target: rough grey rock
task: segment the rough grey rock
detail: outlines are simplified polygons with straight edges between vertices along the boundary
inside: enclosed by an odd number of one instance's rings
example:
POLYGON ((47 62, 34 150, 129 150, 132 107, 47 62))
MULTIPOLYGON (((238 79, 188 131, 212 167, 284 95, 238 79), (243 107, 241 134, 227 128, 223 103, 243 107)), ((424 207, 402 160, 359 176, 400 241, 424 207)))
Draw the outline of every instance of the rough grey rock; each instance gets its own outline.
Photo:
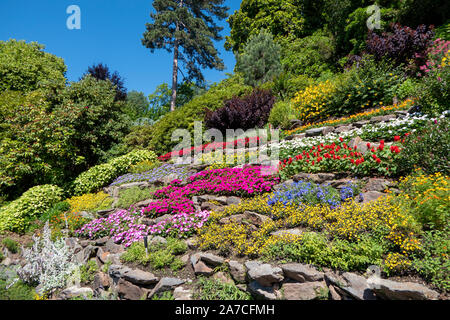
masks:
POLYGON ((227 197, 227 199, 226 204, 229 205, 233 205, 240 204, 242 200, 241 199, 241 198, 233 196, 229 196, 231 197, 227 197))
POLYGON ((358 121, 353 123, 353 126, 357 128, 360 128, 370 123, 370 121, 364 120, 360 121, 358 121))
POLYGON ((160 222, 168 219, 172 217, 172 215, 166 214, 165 215, 158 217, 154 219, 154 223, 156 224, 160 222))
POLYGON ((382 192, 392 184, 390 181, 382 178, 370 178, 364 188, 365 191, 375 191, 382 192))
POLYGON ((119 190, 129 189, 131 188, 138 187, 142 189, 149 187, 149 183, 145 182, 134 182, 130 183, 122 184, 118 186, 119 190))
POLYGON ((173 294, 174 300, 192 300, 192 294, 191 290, 187 289, 185 289, 181 286, 175 288, 173 294))
POLYGON ((276 236, 289 235, 301 235, 302 233, 302 231, 301 230, 297 228, 292 228, 294 229, 284 229, 271 232, 270 235, 276 236))
POLYGON ((372 117, 370 120, 371 123, 382 122, 386 122, 397 118, 398 117, 394 114, 389 114, 391 115, 378 116, 372 117))
POLYGON ((294 183, 294 181, 292 180, 288 180, 284 181, 284 182, 277 185, 273 186, 273 189, 276 191, 283 190, 283 189, 291 187, 294 183))
POLYGON ((267 287, 280 282, 284 279, 283 273, 281 268, 277 267, 273 267, 269 264, 263 264, 252 268, 248 270, 248 276, 250 280, 256 281, 262 285, 267 287))
POLYGON ((222 265, 225 261, 224 258, 218 256, 210 253, 200 253, 196 256, 198 257, 200 261, 202 261, 208 265, 214 266, 214 267, 222 265))
POLYGON ((199 261, 193 265, 195 275, 199 275, 208 276, 212 275, 214 272, 214 270, 206 265, 204 262, 200 261, 199 261))
POLYGON ((110 265, 108 270, 108 274, 114 282, 115 283, 117 283, 118 280, 124 276, 125 272, 132 270, 128 267, 121 265, 113 264, 111 265, 110 265))
POLYGON ((98 246, 102 246, 106 244, 106 243, 109 239, 109 237, 103 237, 99 239, 96 239, 95 241, 95 245, 98 246))
POLYGON ((232 277, 236 282, 240 282, 241 283, 245 282, 246 272, 245 266, 237 261, 231 260, 228 263, 230 273, 232 277))
POLYGON ((296 182, 303 181, 311 181, 316 183, 320 183, 321 180, 317 174, 299 173, 293 176, 293 180, 296 182))
POLYGON ((439 293, 426 287, 426 286, 417 283, 409 282, 399 282, 372 277, 368 279, 368 283, 371 289, 375 292, 377 296, 383 299, 394 300, 437 300, 439 297, 439 293))
POLYGON ((312 137, 324 135, 330 132, 332 132, 333 131, 329 129, 333 127, 321 127, 319 128, 313 128, 305 131, 305 137, 312 137))
POLYGON ((87 299, 89 296, 93 296, 93 290, 90 288, 84 287, 82 288, 74 286, 72 287, 67 288, 60 293, 60 298, 64 300, 66 300, 71 298, 83 296, 87 299))
POLYGON ((117 291, 119 295, 122 299, 129 300, 138 300, 142 299, 145 295, 146 294, 146 290, 144 290, 140 287, 133 284, 123 279, 120 279, 116 288, 117 291))
POLYGON ((340 126, 335 129, 336 134, 337 133, 340 133, 347 132, 353 129, 353 126, 351 125, 342 125, 344 126, 340 126))
POLYGON ((75 255, 75 261, 81 264, 85 264, 91 258, 96 257, 98 247, 90 245, 87 246, 87 247, 80 251, 75 255))
POLYGON ((150 206, 149 205, 153 202, 155 201, 152 199, 146 199, 148 200, 144 200, 139 202, 135 204, 134 203, 134 207, 139 208, 150 206))
POLYGON ((108 289, 111 284, 110 277, 109 279, 108 275, 102 272, 99 272, 94 275, 93 286, 95 292, 96 290, 96 292, 101 289, 108 289))
POLYGON ((122 253, 126 250, 125 249, 123 245, 119 245, 115 243, 114 242, 112 238, 109 238, 105 245, 106 252, 107 251, 114 254, 118 253, 122 253))
POLYGON ((174 289, 176 287, 185 283, 187 281, 180 279, 176 278, 164 277, 158 283, 149 294, 148 297, 150 299, 156 294, 162 293, 166 291, 170 291, 174 289))
POLYGON ((252 281, 247 287, 248 292, 250 293, 257 298, 265 300, 276 300, 277 298, 276 294, 272 286, 268 287, 263 286, 259 283, 256 281, 252 281))
POLYGON ((328 291, 327 284, 323 281, 315 281, 317 282, 295 283, 284 283, 282 287, 284 298, 287 300, 311 300, 316 299, 323 289, 328 291))
POLYGON ((303 121, 295 119, 291 120, 290 121, 290 130, 292 130, 300 127, 304 125, 303 121))
POLYGON ((317 270, 313 267, 308 265, 297 263, 289 263, 280 266, 283 271, 285 276, 294 280, 301 282, 320 281, 324 279, 324 273, 317 270))
POLYGON ((250 261, 246 261, 244 264, 248 271, 249 270, 253 268, 255 268, 263 264, 262 262, 258 261, 248 260, 250 261))
POLYGON ((342 274, 342 278, 344 279, 345 283, 344 285, 338 285, 341 289, 349 294, 353 297, 358 300, 375 300, 376 298, 373 292, 367 283, 367 279, 354 273, 346 272, 342 274))
POLYGON ((148 237, 147 242, 148 240, 148 244, 149 248, 151 246, 163 245, 167 243, 167 240, 164 238, 160 236, 150 236, 152 237, 148 237))
POLYGON ((249 211, 246 211, 242 214, 244 214, 244 219, 249 220, 249 222, 256 226, 260 226, 264 223, 271 220, 269 217, 253 212, 249 211))
POLYGON ((377 191, 370 191, 362 193, 363 201, 363 203, 365 203, 376 200, 379 198, 383 196, 385 196, 385 194, 377 191))
POLYGON ((139 285, 148 285, 157 283, 159 280, 156 276, 149 272, 147 272, 137 269, 133 270, 129 270, 124 272, 123 277, 126 280, 134 284, 139 285))

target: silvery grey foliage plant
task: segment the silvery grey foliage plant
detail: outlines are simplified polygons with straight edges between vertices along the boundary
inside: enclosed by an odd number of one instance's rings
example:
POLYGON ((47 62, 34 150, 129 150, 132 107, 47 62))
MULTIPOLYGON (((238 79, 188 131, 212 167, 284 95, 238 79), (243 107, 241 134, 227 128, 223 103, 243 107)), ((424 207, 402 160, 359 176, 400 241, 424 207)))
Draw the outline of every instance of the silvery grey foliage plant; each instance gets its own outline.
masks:
POLYGON ((65 287, 68 277, 78 269, 78 265, 72 261, 74 254, 73 250, 66 244, 64 239, 59 239, 54 242, 51 239, 51 231, 47 221, 43 231, 42 237, 33 236, 34 243, 31 249, 22 248, 23 252, 23 256, 28 263, 19 269, 17 273, 20 279, 25 282, 31 284, 39 284, 39 294, 49 293, 58 288, 65 287))

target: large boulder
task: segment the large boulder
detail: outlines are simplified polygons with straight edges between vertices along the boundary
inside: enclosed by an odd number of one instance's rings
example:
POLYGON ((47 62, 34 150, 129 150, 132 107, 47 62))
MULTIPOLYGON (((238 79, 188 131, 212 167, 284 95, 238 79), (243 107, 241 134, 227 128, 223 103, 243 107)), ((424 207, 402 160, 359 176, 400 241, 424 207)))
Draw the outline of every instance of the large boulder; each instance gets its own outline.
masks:
POLYGON ((128 270, 124 272, 123 277, 126 280, 134 284, 139 285, 149 285, 157 283, 159 279, 151 273, 137 269, 133 270, 128 270))
POLYGON ((273 267, 269 264, 261 264, 263 265, 256 266, 248 270, 248 276, 250 280, 257 282, 263 286, 268 287, 273 285, 273 284, 281 282, 284 278, 282 269, 278 267, 273 267))
POLYGON ((377 296, 383 299, 392 300, 437 300, 439 297, 439 293, 426 287, 426 286, 417 283, 409 282, 399 282, 373 277, 368 280, 369 287, 375 292, 377 296))
POLYGON ((313 267, 308 265, 297 263, 289 263, 280 266, 283 271, 285 276, 294 280, 301 282, 320 281, 324 279, 324 273, 317 270, 313 267))
POLYGON ((320 296, 323 296, 325 293, 328 294, 328 289, 326 283, 323 281, 315 281, 317 282, 295 283, 284 283, 282 287, 282 291, 285 299, 288 300, 311 300, 316 299, 320 296))

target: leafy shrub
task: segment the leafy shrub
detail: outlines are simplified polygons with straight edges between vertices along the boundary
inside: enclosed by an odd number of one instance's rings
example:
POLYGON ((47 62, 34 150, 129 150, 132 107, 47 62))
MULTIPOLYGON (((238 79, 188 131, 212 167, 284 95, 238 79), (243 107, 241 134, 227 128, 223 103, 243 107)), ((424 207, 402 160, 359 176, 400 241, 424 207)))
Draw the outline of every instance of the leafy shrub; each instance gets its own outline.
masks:
POLYGON ((134 188, 124 189, 126 190, 121 190, 119 194, 119 200, 117 203, 116 207, 118 208, 122 208, 127 209, 134 204, 144 200, 151 199, 151 193, 155 190, 146 188, 142 189, 138 187, 132 187, 134 188))
POLYGON ((56 217, 65 212, 70 210, 70 205, 67 201, 63 201, 55 204, 43 214, 41 215, 39 219, 43 222, 45 222, 52 219, 52 218, 56 217))
POLYGON ((240 290, 235 284, 226 283, 221 281, 217 279, 211 279, 200 277, 196 285, 196 289, 194 294, 194 298, 200 300, 251 300, 251 295, 245 292, 240 290))
POLYGON ((175 271, 185 266, 184 263, 176 256, 185 253, 187 249, 187 245, 184 241, 173 238, 168 238, 166 243, 161 243, 154 245, 148 247, 148 255, 142 242, 137 242, 131 245, 124 254, 122 254, 120 259, 125 262, 137 262, 144 265, 150 264, 151 267, 157 269, 162 269, 168 267, 175 271))
POLYGON ((282 68, 280 60, 281 50, 281 46, 273 40, 273 35, 264 29, 262 29, 259 34, 250 36, 241 54, 237 54, 236 70, 244 75, 245 84, 255 87, 271 80, 282 72, 282 68))
POLYGON ((2 240, 2 245, 4 245, 12 254, 18 253, 19 249, 18 244, 17 242, 9 238, 6 238, 2 240))
POLYGON ((21 197, 0 209, 0 230, 7 230, 20 233, 26 231, 32 220, 37 218, 49 209, 56 203, 60 201, 63 193, 63 190, 56 186, 50 185, 43 185, 34 187, 25 192, 21 197))
POLYGON ((192 139, 191 144, 193 141, 194 121, 203 121, 204 119, 206 110, 214 111, 222 107, 225 100, 230 99, 236 96, 242 96, 251 92, 251 87, 244 85, 242 78, 238 73, 231 78, 227 79, 212 87, 204 94, 196 97, 190 102, 170 113, 166 115, 153 126, 150 133, 142 140, 147 140, 151 149, 158 154, 164 154, 172 150, 173 147, 177 145, 179 141, 172 141, 172 133, 177 129, 186 129, 190 132, 192 139))
POLYGON ((52 232, 52 239, 57 239, 60 237, 64 236, 62 230, 68 230, 70 236, 74 236, 76 230, 77 230, 90 221, 90 218, 84 217, 81 213, 77 212, 65 212, 55 216, 50 219, 49 220, 52 232))
POLYGON ((272 109, 268 120, 275 128, 290 129, 291 122, 289 121, 296 118, 294 112, 291 102, 280 101, 276 103, 272 109))
POLYGON ((422 111, 429 114, 438 114, 446 110, 450 110, 450 85, 449 87, 450 79, 450 41, 445 44, 447 47, 445 52, 440 55, 434 56, 431 61, 435 60, 432 65, 426 65, 424 70, 427 74, 423 79, 422 84, 418 87, 417 94, 422 111))
POLYGON ((144 160, 155 161, 157 158, 154 152, 146 150, 135 150, 123 156, 113 159, 105 164, 95 166, 78 176, 73 183, 74 194, 79 195, 97 190, 109 184, 117 177, 127 172, 133 164, 135 164, 144 160))
POLYGON ((0 300, 12 300, 16 301, 21 300, 34 300, 34 289, 32 286, 28 285, 22 281, 18 281, 13 285, 7 289, 8 283, 4 280, 0 278, 0 300))
POLYGON ((413 171, 414 167, 422 168, 424 172, 430 174, 438 172, 447 175, 450 173, 449 160, 450 141, 449 128, 450 121, 447 117, 436 121, 437 123, 430 125, 407 136, 403 149, 398 160, 399 166, 399 173, 406 175, 413 171))
POLYGON ((80 279, 81 283, 85 284, 90 283, 94 281, 94 277, 99 268, 95 259, 91 259, 85 264, 80 266, 80 279))
POLYGON ((24 282, 31 285, 40 285, 39 294, 49 293, 58 288, 62 288, 66 285, 68 277, 73 274, 77 267, 72 261, 73 254, 63 238, 54 242, 51 241, 51 233, 48 222, 46 223, 43 232, 42 237, 33 236, 34 243, 32 249, 24 249, 23 256, 27 262, 24 266, 19 268, 17 272, 20 279, 24 282))
POLYGON ((412 78, 408 78, 400 84, 396 90, 395 93, 399 100, 404 100, 408 98, 414 97, 418 91, 419 82, 415 80, 412 78))
POLYGON ((332 101, 328 106, 328 115, 337 116, 351 114, 366 109, 379 107, 385 105, 392 104, 396 89, 401 83, 403 79, 403 73, 400 67, 394 69, 390 63, 383 61, 376 62, 371 56, 364 56, 362 60, 341 76, 334 79, 334 82, 337 89, 332 101))
POLYGON ((311 122, 325 118, 330 115, 328 112, 328 105, 330 102, 336 91, 336 86, 332 81, 326 80, 326 81, 311 85, 304 90, 297 93, 297 94, 293 100, 293 108, 298 119, 307 122, 311 122))
POLYGON ((364 270, 371 265, 382 265, 382 255, 385 249, 379 242, 368 237, 363 237, 359 242, 351 242, 347 240, 336 239, 330 242, 327 239, 322 233, 309 232, 304 234, 300 241, 295 242, 280 240, 265 247, 262 255, 269 260, 282 260, 292 262, 298 262, 317 265, 317 266, 330 267, 344 271, 357 270, 364 270))
POLYGON ((401 26, 399 23, 391 25, 391 33, 385 32, 380 36, 375 32, 370 29, 367 41, 367 52, 373 55, 378 60, 385 59, 389 59, 398 65, 404 63, 409 64, 413 70, 417 69, 420 60, 424 58, 426 50, 429 46, 434 36, 432 28, 425 25, 418 26, 415 30, 406 26, 401 26))
POLYGON ((205 119, 207 127, 217 129, 224 133, 226 132, 226 129, 242 129, 244 130, 263 127, 267 122, 272 108, 275 102, 275 100, 270 91, 260 90, 258 89, 254 91, 250 95, 243 98, 235 97, 225 103, 224 107, 214 111, 207 111, 205 119))
POLYGON ((8 41, 0 41, 0 91, 11 90, 15 91, 28 92, 38 89, 59 89, 64 88, 66 80, 65 78, 66 66, 63 59, 42 51, 46 47, 35 42, 29 43, 13 39, 8 41))
POLYGON ((435 29, 435 37, 439 39, 444 39, 450 41, 450 20, 447 20, 447 22, 439 27, 435 29))
POLYGON ((409 212, 421 225, 424 230, 443 230, 447 227, 450 220, 450 205, 448 200, 448 196, 450 189, 448 186, 450 179, 439 172, 432 175, 426 175, 420 169, 411 175, 401 179, 398 187, 401 192, 396 199, 400 202, 404 211, 409 212))
POLYGON ((157 162, 146 160, 145 160, 131 166, 129 170, 129 173, 132 173, 137 174, 149 171, 161 166, 161 164, 159 161, 157 162))
POLYGON ((285 70, 295 75, 305 75, 312 78, 316 78, 325 73, 330 73, 334 71, 333 64, 333 59, 335 52, 333 40, 332 36, 320 30, 309 36, 293 40, 289 38, 282 39, 283 47, 282 63, 285 70))
POLYGON ((85 194, 81 196, 75 196, 71 198, 66 200, 70 206, 70 211, 73 213, 85 211, 93 212, 101 210, 110 209, 113 199, 107 194, 102 191, 95 194, 85 194))
POLYGON ((449 260, 450 252, 450 236, 448 226, 445 230, 441 231, 436 230, 432 231, 428 231, 424 233, 422 243, 422 249, 414 255, 411 265, 411 267, 437 287, 444 291, 450 291, 450 258, 449 260))

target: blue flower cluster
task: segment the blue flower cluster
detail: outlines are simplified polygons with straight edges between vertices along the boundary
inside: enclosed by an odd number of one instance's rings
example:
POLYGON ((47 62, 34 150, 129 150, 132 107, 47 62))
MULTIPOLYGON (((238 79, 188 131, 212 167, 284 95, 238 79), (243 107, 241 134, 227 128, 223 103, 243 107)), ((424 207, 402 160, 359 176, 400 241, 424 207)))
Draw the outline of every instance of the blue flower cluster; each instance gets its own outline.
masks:
POLYGON ((288 186, 286 186, 282 189, 273 193, 273 196, 269 198, 268 203, 270 206, 280 202, 286 205, 298 204, 299 206, 304 205, 312 205, 323 204, 330 205, 331 208, 336 208, 343 202, 354 197, 356 190, 356 186, 350 183, 339 191, 329 186, 322 186, 309 182, 300 181, 288 186))
POLYGON ((158 167, 146 172, 134 174, 135 173, 129 173, 121 176, 116 179, 112 182, 110 186, 120 185, 120 184, 136 182, 149 182, 151 183, 163 178, 166 176, 174 174, 178 177, 175 178, 182 180, 192 174, 187 169, 185 166, 170 164, 166 163, 158 167))

